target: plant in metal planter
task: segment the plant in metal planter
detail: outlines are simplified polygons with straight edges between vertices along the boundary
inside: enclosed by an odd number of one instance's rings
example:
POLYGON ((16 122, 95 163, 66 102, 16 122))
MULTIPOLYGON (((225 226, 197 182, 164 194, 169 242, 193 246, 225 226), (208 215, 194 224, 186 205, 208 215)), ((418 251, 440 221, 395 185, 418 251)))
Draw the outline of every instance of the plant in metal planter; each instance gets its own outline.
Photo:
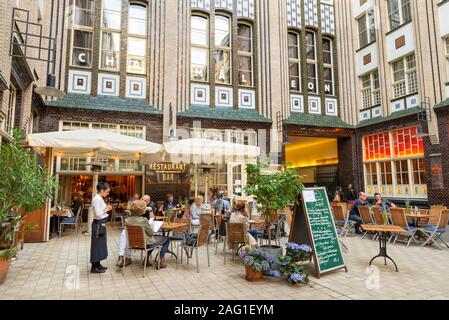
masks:
POLYGON ((28 150, 22 148, 20 144, 24 136, 21 131, 14 131, 12 141, 8 143, 2 143, 0 153, 0 247, 0 283, 5 276, 12 258, 16 252, 15 236, 27 213, 35 211, 42 207, 45 203, 46 199, 51 197, 55 189, 55 178, 48 176, 44 167, 39 164, 36 157, 28 150))
POLYGON ((283 274, 287 276, 287 280, 293 285, 308 282, 308 273, 305 269, 303 265, 304 261, 310 261, 312 250, 310 246, 305 244, 301 245, 294 243, 286 243, 286 255, 278 258, 279 268, 280 274, 283 274))
POLYGON ((257 204, 261 206, 262 213, 265 219, 266 226, 268 231, 268 236, 269 248, 272 248, 271 242, 272 238, 273 222, 277 220, 277 212, 292 204, 297 204, 298 200, 298 196, 304 187, 301 182, 301 178, 294 169, 287 169, 266 174, 262 173, 262 169, 269 167, 267 163, 259 163, 255 164, 247 164, 246 168, 247 178, 247 186, 244 188, 246 193, 254 197, 257 204))

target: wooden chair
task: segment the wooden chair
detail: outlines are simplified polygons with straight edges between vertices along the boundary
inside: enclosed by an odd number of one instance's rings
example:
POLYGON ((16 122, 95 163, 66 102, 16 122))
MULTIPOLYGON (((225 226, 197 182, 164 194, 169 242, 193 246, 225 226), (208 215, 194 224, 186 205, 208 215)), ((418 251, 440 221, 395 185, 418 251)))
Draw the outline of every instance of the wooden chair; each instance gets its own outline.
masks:
POLYGON ((439 223, 440 215, 441 211, 446 210, 447 210, 447 207, 440 205, 436 205, 438 206, 432 206, 430 210, 430 215, 428 220, 422 223, 424 224, 419 226, 423 228, 430 226, 434 226, 438 224, 439 223))
MULTIPOLYGON (((184 250, 190 249, 195 251, 196 258, 197 272, 198 274, 199 272, 199 267, 198 248, 205 245, 206 247, 208 263, 208 267, 210 267, 210 259, 208 241, 208 234, 210 226, 210 225, 206 224, 202 224, 199 228, 198 237, 195 245, 193 246, 188 246, 184 243, 181 244, 181 265, 183 261, 183 256, 184 250)), ((189 255, 185 255, 187 256, 187 264, 189 264, 189 255)))
MULTIPOLYGON (((148 258, 149 251, 147 241, 146 243, 145 228, 142 226, 125 226, 127 241, 127 248, 125 251, 124 262, 127 258, 128 249, 132 250, 136 250, 141 252, 141 261, 144 265, 143 278, 146 274, 146 262, 148 258)), ((125 275, 125 270, 126 264, 124 264, 122 270, 122 274, 125 275)), ((159 249, 163 246, 161 245, 153 250, 159 249)))
MULTIPOLYGON (((409 237, 407 244, 407 248, 410 244, 413 239, 417 243, 417 239, 415 238, 416 232, 417 234, 418 229, 414 227, 410 227, 406 217, 406 213, 404 209, 400 208, 391 208, 390 211, 392 223, 393 226, 397 226, 407 231, 407 233, 398 233, 394 236, 394 240, 393 244, 395 244, 400 236, 404 236, 409 237)), ((389 241, 393 240, 393 236, 391 236, 389 241)))
POLYGON ((442 242, 449 249, 449 245, 440 237, 447 231, 447 227, 449 222, 449 210, 441 210, 439 216, 438 223, 435 225, 430 225, 424 228, 419 229, 424 235, 429 238, 421 245, 425 246, 431 242, 437 246, 441 249, 441 247, 438 241, 442 242))
POLYGON ((353 226, 354 225, 354 221, 349 220, 349 215, 345 216, 345 212, 346 206, 339 204, 332 204, 332 211, 337 228, 340 229, 340 234, 345 238, 353 226))
POLYGON ((247 239, 246 232, 247 232, 245 224, 230 223, 226 223, 226 238, 224 244, 224 264, 226 264, 226 260, 227 254, 226 247, 228 243, 234 246, 232 249, 232 258, 234 261, 234 257, 240 248, 246 245, 247 239), (238 248, 236 249, 234 247, 238 248))
POLYGON ((384 219, 382 213, 379 208, 378 206, 374 206, 371 208, 373 219, 374 217, 374 223, 377 225, 384 225, 384 219))
MULTIPOLYGON (((359 206, 358 209, 362 222, 362 224, 371 225, 375 224, 374 223, 370 208, 367 206, 359 206)), ((362 238, 363 240, 367 235, 371 235, 373 236, 373 240, 376 240, 376 235, 378 234, 374 234, 367 232, 365 232, 362 238)))
POLYGON ((225 242, 226 234, 226 224, 224 220, 223 219, 222 215, 218 215, 216 218, 216 222, 217 228, 215 235, 216 236, 215 251, 215 255, 217 254, 218 246, 220 242, 221 241, 225 242))

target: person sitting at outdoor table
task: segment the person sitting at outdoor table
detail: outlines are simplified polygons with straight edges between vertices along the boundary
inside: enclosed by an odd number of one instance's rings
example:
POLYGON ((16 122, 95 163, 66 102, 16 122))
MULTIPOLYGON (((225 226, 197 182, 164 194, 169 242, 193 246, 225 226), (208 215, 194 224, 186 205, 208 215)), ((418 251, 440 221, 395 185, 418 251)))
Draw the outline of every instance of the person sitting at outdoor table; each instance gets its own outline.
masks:
POLYGON ((77 214, 79 209, 83 204, 82 194, 80 192, 76 192, 74 196, 72 202, 71 208, 74 215, 76 215, 77 214))
POLYGON ((192 226, 200 226, 200 215, 205 209, 203 206, 203 197, 199 196, 195 198, 194 202, 190 207, 189 217, 192 226))
POLYGON ((389 200, 385 200, 383 199, 381 194, 379 193, 375 193, 374 196, 375 199, 373 204, 374 206, 385 207, 385 208, 388 212, 390 209, 391 208, 396 208, 396 205, 390 201, 389 200))
POLYGON ((359 211, 359 207, 364 206, 368 206, 369 204, 367 200, 366 199, 366 195, 364 192, 360 192, 358 196, 358 198, 355 202, 350 212, 349 219, 355 222, 355 233, 359 235, 360 234, 364 234, 360 231, 360 227, 362 223, 362 219, 361 219, 359 211))
POLYGON ((248 234, 248 239, 251 246, 257 244, 257 239, 263 237, 264 233, 263 231, 253 230, 255 229, 250 229, 250 226, 248 218, 248 214, 246 210, 246 204, 242 202, 238 202, 235 206, 233 211, 230 217, 229 223, 233 223, 244 224, 246 231, 248 234))
POLYGON ((217 199, 212 205, 212 209, 214 209, 217 215, 218 214, 222 214, 223 216, 223 220, 225 221, 229 221, 231 213, 231 207, 230 203, 226 200, 224 200, 223 194, 220 194, 217 199))
POLYGON ((146 204, 146 210, 144 216, 145 218, 149 219, 154 218, 156 213, 157 213, 157 204, 153 201, 151 201, 151 197, 148 195, 144 195, 142 199, 146 204))
MULTIPOLYGON (((165 255, 168 250, 170 242, 167 236, 154 235, 153 227, 150 225, 149 220, 142 216, 145 212, 147 207, 145 200, 137 200, 132 203, 130 207, 131 217, 126 218, 125 223, 129 226, 140 226, 144 227, 147 245, 147 249, 151 252, 156 248, 162 245, 160 253, 160 263, 159 267, 162 269, 168 267, 165 263, 165 255)), ((117 263, 117 267, 123 267, 124 262, 127 265, 131 264, 131 259, 124 261, 124 255, 127 243, 125 230, 123 231, 120 237, 119 244, 119 257, 117 263)), ((147 266, 152 266, 151 259, 149 255, 146 262, 147 266)), ((131 257, 131 250, 129 250, 127 256, 131 257)))
POLYGON ((163 207, 163 211, 165 211, 169 209, 181 208, 181 206, 178 201, 175 200, 173 194, 168 194, 167 196, 167 200, 164 202, 163 207))

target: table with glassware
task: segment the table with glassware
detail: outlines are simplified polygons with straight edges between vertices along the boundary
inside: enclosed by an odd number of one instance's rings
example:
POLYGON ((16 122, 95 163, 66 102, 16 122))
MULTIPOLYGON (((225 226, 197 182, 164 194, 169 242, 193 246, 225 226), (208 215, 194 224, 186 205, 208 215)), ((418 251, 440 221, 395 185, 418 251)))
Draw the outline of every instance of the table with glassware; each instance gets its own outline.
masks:
POLYGON ((58 233, 58 228, 60 223, 61 217, 64 218, 70 218, 74 216, 73 211, 68 207, 62 208, 54 207, 50 209, 50 217, 53 218, 57 217, 57 224, 53 226, 51 233, 53 235, 57 233, 58 233))

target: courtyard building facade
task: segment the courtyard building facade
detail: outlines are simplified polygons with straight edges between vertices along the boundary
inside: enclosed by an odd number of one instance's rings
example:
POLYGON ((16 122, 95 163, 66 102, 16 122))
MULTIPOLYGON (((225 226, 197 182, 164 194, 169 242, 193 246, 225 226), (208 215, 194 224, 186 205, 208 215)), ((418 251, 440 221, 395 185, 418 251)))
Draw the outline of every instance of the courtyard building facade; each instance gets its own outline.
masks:
MULTIPOLYGON (((67 94, 61 98, 41 97, 33 92, 33 83, 41 82, 48 74, 47 64, 29 74, 9 72, 19 59, 9 56, 10 36, 2 32, 0 72, 2 135, 7 137, 12 127, 25 128, 29 133, 91 129, 102 129, 157 143, 161 143, 179 138, 203 138, 260 147, 263 154, 297 169, 307 185, 324 185, 331 195, 338 186, 346 187, 350 184, 372 197, 377 191, 396 202, 410 201, 416 205, 449 204, 449 169, 449 28, 443 19, 449 12, 449 1, 364 0, 76 0, 47 2, 30 0, 21 2, 33 18, 39 9, 43 18, 34 19, 49 31, 48 21, 53 20, 52 35, 56 40, 58 51, 56 59, 56 86, 67 94), (26 83, 19 85, 14 75, 26 83)), ((245 176, 244 163, 206 164, 187 164, 173 176, 152 170, 155 163, 142 163, 139 155, 121 158, 113 156, 100 160, 103 164, 101 179, 126 190, 125 198, 135 193, 149 193, 155 201, 164 200, 165 193, 174 193, 183 200, 208 191, 205 186, 228 191, 231 197, 244 195, 245 176)), ((53 154, 53 169, 59 182, 55 201, 69 203, 73 194, 80 191, 90 194, 94 175, 88 168, 94 154, 53 154)), ((6 1, 10 13, 16 5, 15 1, 6 1)), ((7 19, 3 19, 4 28, 13 24, 7 19)))

